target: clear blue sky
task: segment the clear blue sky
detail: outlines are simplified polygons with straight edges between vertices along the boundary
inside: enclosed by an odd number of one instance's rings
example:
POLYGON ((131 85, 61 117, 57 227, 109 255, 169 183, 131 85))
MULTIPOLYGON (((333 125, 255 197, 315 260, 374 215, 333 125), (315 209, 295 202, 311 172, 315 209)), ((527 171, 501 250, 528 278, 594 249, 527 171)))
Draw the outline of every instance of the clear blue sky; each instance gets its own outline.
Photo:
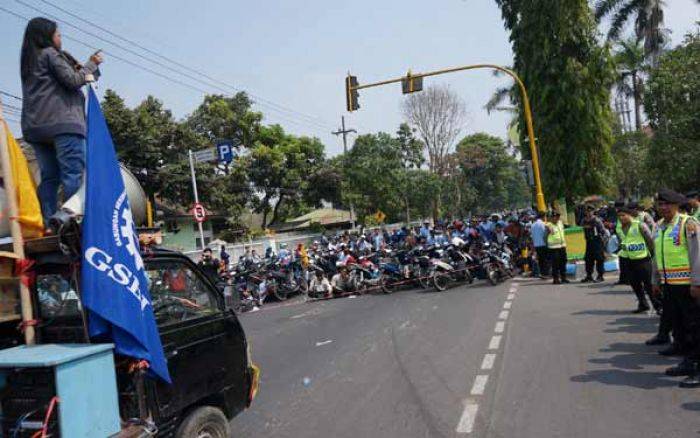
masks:
MULTIPOLYGON (((393 132, 401 121, 399 106, 402 98, 399 85, 361 92, 361 111, 346 115, 342 80, 349 69, 365 82, 403 75, 409 68, 419 71, 471 63, 511 64, 512 53, 494 0, 442 0, 431 2, 412 0, 358 0, 347 2, 324 0, 293 1, 289 0, 244 1, 126 0, 112 1, 48 0, 167 56, 265 99, 314 117, 315 123, 309 123, 303 115, 273 112, 265 105, 257 107, 265 113, 267 122, 280 123, 290 132, 321 137, 332 155, 342 150, 341 140, 329 133, 345 114, 347 124, 362 133, 381 130, 393 132)), ((203 93, 172 83, 107 56, 99 89, 113 88, 133 106, 149 94, 157 95, 179 118, 190 112, 202 101, 203 93)), ((430 79, 429 83, 447 82, 466 102, 469 115, 464 132, 484 131, 504 137, 509 116, 505 114, 487 114, 483 106, 495 88, 507 80, 496 78, 486 72, 471 72, 430 79)), ((25 22, 0 11, 0 89, 20 94, 18 57, 25 22)), ((669 0, 665 21, 675 45, 700 17, 700 11, 694 0, 669 0)), ((144 65, 149 63, 63 25, 64 34, 75 37, 144 65)), ((38 0, 21 0, 83 27, 88 27, 38 0)), ((29 17, 40 14, 12 0, 2 0, 1 6, 29 17)), ((63 47, 80 59, 86 59, 93 50, 66 40, 63 47)), ((189 79, 165 72, 170 76, 192 83, 189 79)), ((19 127, 13 123, 12 130, 19 136, 19 127)))

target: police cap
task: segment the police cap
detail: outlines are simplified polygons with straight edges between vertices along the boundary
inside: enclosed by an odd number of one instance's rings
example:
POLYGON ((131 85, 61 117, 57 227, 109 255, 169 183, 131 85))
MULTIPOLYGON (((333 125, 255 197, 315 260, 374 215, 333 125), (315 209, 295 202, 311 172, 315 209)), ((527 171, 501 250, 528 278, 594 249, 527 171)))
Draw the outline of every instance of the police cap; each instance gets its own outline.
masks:
POLYGON ((657 195, 657 201, 664 201, 671 204, 677 204, 679 205, 687 203, 687 198, 681 194, 670 189, 664 188, 660 189, 657 195))

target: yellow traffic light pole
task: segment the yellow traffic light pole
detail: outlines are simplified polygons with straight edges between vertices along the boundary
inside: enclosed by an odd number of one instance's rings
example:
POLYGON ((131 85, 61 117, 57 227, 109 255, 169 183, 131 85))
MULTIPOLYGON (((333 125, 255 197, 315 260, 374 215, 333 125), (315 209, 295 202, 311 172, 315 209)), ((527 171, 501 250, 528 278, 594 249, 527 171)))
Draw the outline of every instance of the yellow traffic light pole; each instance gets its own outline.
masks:
MULTIPOLYGON (((542 187, 540 172, 539 156, 534 134, 533 121, 529 99, 525 85, 515 72, 511 70, 497 65, 487 64, 477 64, 440 70, 424 73, 411 73, 409 79, 420 78, 439 75, 461 71, 477 69, 493 69, 504 72, 513 78, 518 85, 522 96, 531 153, 536 192, 536 202, 538 211, 542 212, 546 211, 546 205, 542 187)), ((350 80, 351 76, 346 77, 346 91, 349 102, 354 91, 400 82, 407 77, 402 77, 368 84, 352 86, 350 80)))

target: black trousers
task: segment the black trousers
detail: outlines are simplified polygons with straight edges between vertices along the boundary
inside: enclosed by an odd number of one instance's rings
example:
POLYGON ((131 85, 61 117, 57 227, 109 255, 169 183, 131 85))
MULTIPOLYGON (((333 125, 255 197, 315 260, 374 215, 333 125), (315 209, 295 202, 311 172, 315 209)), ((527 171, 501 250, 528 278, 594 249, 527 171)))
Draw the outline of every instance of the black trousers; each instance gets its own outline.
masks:
POLYGON ((567 257, 566 248, 565 248, 548 249, 552 271, 552 276, 554 280, 562 279, 566 279, 566 265, 567 257))
MULTIPOLYGON (((690 285, 663 285, 662 289, 664 294, 669 295, 670 311, 670 316, 674 340, 675 343, 688 354, 688 358, 694 360, 700 360, 700 305, 697 300, 690 296, 690 285)), ((664 308, 664 314, 668 309, 664 308)))
POLYGON ((647 296, 656 310, 660 309, 660 301, 653 297, 651 279, 651 258, 646 258, 638 260, 626 259, 626 275, 638 300, 639 307, 648 307, 647 296))
POLYGON ((604 263, 605 261, 603 243, 600 239, 592 239, 587 241, 586 240, 585 265, 586 275, 590 278, 593 274, 594 266, 599 278, 603 278, 605 270, 604 269, 604 263))
POLYGON ((629 260, 628 258, 624 257, 620 257, 618 258, 619 262, 619 283, 622 284, 629 284, 629 280, 627 276, 627 264, 629 260))
POLYGON ((540 272, 540 275, 544 276, 546 275, 550 275, 550 257, 548 253, 548 249, 545 245, 541 247, 535 247, 536 254, 540 272))

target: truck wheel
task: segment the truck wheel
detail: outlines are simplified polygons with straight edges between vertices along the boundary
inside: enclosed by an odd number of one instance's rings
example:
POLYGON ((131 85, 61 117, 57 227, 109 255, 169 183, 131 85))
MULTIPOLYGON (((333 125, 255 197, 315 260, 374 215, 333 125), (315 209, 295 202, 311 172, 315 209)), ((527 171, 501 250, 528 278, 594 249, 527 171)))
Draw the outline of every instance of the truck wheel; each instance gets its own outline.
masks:
POLYGON ((179 438, 229 438, 230 432, 228 420, 220 409, 210 406, 205 406, 196 409, 188 414, 179 427, 176 436, 179 438))

